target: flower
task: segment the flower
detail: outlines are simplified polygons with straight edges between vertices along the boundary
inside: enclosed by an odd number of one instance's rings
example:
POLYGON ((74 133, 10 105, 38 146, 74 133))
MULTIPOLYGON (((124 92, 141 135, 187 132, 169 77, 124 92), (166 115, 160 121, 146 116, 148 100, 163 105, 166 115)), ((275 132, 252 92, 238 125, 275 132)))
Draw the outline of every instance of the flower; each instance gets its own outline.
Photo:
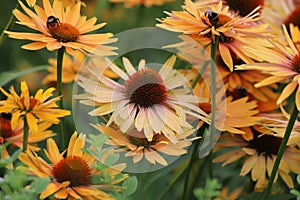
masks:
POLYGON ((272 31, 276 33, 276 35, 285 37, 282 33, 281 27, 284 23, 287 28, 291 22, 293 24, 297 26, 299 26, 300 25, 298 19, 300 15, 300 5, 298 0, 298 2, 294 0, 281 0, 279 1, 265 0, 265 4, 264 8, 262 12, 263 20, 264 21, 269 24, 272 29, 272 31))
POLYGON ((49 164, 43 159, 33 152, 21 153, 19 157, 19 160, 24 163, 27 167, 28 172, 36 176, 43 178, 50 177, 51 181, 44 191, 40 195, 40 199, 44 199, 54 194, 55 198, 72 200, 70 199, 85 199, 98 200, 96 199, 110 200, 114 199, 105 192, 92 186, 91 178, 95 171, 93 165, 95 158, 90 155, 84 153, 80 150, 85 146, 86 135, 82 134, 79 135, 75 132, 72 136, 69 143, 66 157, 63 156, 64 152, 60 153, 56 144, 52 138, 47 140, 47 149, 45 153, 51 164, 49 164))
MULTIPOLYGON (((7 142, 9 142, 10 145, 20 147, 18 148, 23 148, 23 123, 18 123, 17 127, 14 129, 12 129, 11 124, 11 114, 5 113, 1 113, 0 118, 0 143, 1 145, 7 142)), ((36 143, 44 140, 54 135, 55 135, 51 130, 47 130, 51 125, 51 123, 49 123, 45 122, 38 125, 38 131, 36 132, 29 131, 28 141, 28 145, 29 144, 27 148, 35 151, 39 150, 39 147, 33 145, 36 143)), ((0 158, 3 159, 7 157, 10 157, 8 152, 6 148, 1 149, 3 150, 0 158)))
MULTIPOLYGON (((82 69, 82 65, 84 64, 86 57, 81 51, 76 51, 74 55, 70 56, 66 54, 64 54, 62 72, 62 82, 65 83, 69 83, 77 80, 77 77, 79 73, 83 73, 87 74, 88 72, 84 71, 84 69, 82 69)), ((43 83, 48 84, 52 82, 56 82, 57 74, 57 60, 53 58, 50 58, 48 62, 51 66, 48 68, 49 74, 44 78, 43 83)), ((107 76, 113 78, 118 78, 118 77, 115 73, 110 70, 105 70, 103 73, 107 76)), ((107 63, 103 60, 100 61, 103 63, 99 63, 99 67, 107 65, 105 64, 107 63)))
POLYGON ((115 48, 103 45, 115 41, 115 39, 111 39, 112 35, 111 33, 99 34, 86 34, 86 33, 99 29, 105 25, 105 23, 95 25, 97 19, 95 17, 88 20, 86 20, 86 16, 81 16, 80 13, 81 3, 79 2, 72 8, 64 9, 62 2, 58 0, 54 0, 53 5, 50 4, 49 0, 43 0, 43 9, 37 5, 34 6, 36 13, 27 8, 21 1, 19 1, 20 5, 27 15, 23 14, 20 10, 14 10, 13 12, 18 21, 18 24, 26 26, 34 30, 38 31, 38 33, 30 33, 5 31, 5 33, 10 37, 15 39, 30 40, 35 42, 29 44, 23 45, 22 48, 30 50, 38 50, 46 47, 50 51, 56 50, 66 46, 66 50, 70 53, 74 52, 72 50, 76 49, 95 54, 104 55, 109 55, 116 54, 111 51, 115 48))
POLYGON ((267 24, 255 23, 261 19, 258 12, 259 7, 255 9, 250 13, 244 17, 238 16, 228 11, 229 7, 224 5, 220 1, 218 5, 212 5, 208 7, 204 8, 197 3, 195 3, 190 0, 185 0, 184 11, 173 11, 172 13, 166 12, 169 17, 157 20, 162 23, 157 25, 158 27, 175 32, 180 32, 188 36, 195 41, 196 41, 203 47, 207 48, 207 51, 210 52, 210 45, 212 40, 214 40, 217 35, 219 37, 218 52, 225 63, 232 72, 233 68, 232 53, 236 54, 239 57, 246 63, 251 63, 255 57, 251 54, 247 52, 246 46, 251 46, 254 48, 259 45, 260 46, 267 47, 271 45, 262 37, 268 33, 266 32, 267 24))
MULTIPOLYGON (((259 111, 257 108, 257 102, 254 100, 249 100, 249 96, 245 96, 235 99, 231 96, 226 97, 226 91, 220 90, 216 94, 216 113, 220 113, 216 117, 215 122, 215 126, 218 130, 225 131, 236 134, 241 134, 246 137, 248 133, 243 128, 254 125, 262 119, 258 115, 259 111)), ((206 85, 204 81, 199 81, 196 85, 194 89, 194 93, 198 96, 209 97, 210 94, 206 85)), ((206 120, 202 120, 207 123, 210 123, 211 117, 211 102, 205 102, 203 103, 199 103, 198 106, 207 113, 209 114, 206 120)))
POLYGON ((192 140, 197 139, 197 138, 188 139, 188 137, 196 131, 193 129, 185 130, 184 134, 178 135, 178 142, 175 144, 171 142, 168 138, 163 135, 159 133, 154 134, 152 140, 150 141, 146 138, 143 131, 138 131, 135 129, 130 130, 125 133, 115 126, 114 128, 103 125, 92 125, 99 131, 109 137, 109 139, 106 143, 113 146, 120 152, 126 152, 125 155, 127 157, 133 156, 133 163, 136 163, 140 161, 144 158, 152 164, 158 163, 164 166, 166 166, 168 163, 162 155, 163 154, 166 156, 180 156, 187 153, 186 148, 192 144, 192 140))
POLYGON ((136 5, 143 5, 147 7, 156 6, 160 6, 164 4, 166 2, 170 2, 175 0, 110 0, 111 2, 116 3, 121 3, 123 2, 126 8, 130 8, 136 5))
POLYGON ((266 63, 245 64, 238 67, 238 69, 245 70, 260 70, 264 73, 272 75, 271 76, 254 85, 257 87, 260 87, 273 84, 274 83, 281 82, 279 83, 287 82, 284 88, 277 101, 277 104, 282 104, 294 91, 296 92, 295 99, 296 105, 298 110, 300 110, 300 54, 295 45, 292 41, 289 35, 285 26, 283 24, 283 28, 287 43, 288 43, 288 47, 285 47, 284 44, 278 43, 273 42, 274 48, 272 49, 264 49, 262 52, 262 49, 250 49, 255 55, 260 57, 267 61, 266 63))
POLYGON ((32 7, 36 4, 36 0, 26 0, 26 3, 31 7, 32 7))
POLYGON ((44 122, 48 122, 54 124, 59 124, 59 117, 63 117, 70 114, 70 111, 59 109, 55 102, 59 100, 60 96, 52 99, 48 99, 52 96, 52 92, 56 89, 50 88, 46 90, 40 89, 34 96, 30 96, 28 88, 26 82, 21 82, 21 95, 19 96, 15 91, 13 85, 10 89, 10 93, 8 93, 0 86, 0 90, 8 99, 0 101, 0 112, 11 113, 12 115, 11 123, 12 125, 12 129, 16 129, 19 120, 24 117, 29 126, 29 129, 34 132, 38 132, 38 123, 44 122))
POLYGON ((147 139, 151 141, 155 133, 163 133, 171 142, 176 143, 177 139, 176 134, 184 134, 184 128, 190 128, 192 127, 187 120, 187 116, 196 118, 197 120, 204 118, 205 113, 199 109, 196 105, 201 99, 191 94, 191 90, 185 85, 189 82, 188 78, 172 69, 176 59, 174 55, 164 63, 158 73, 154 68, 146 67, 144 59, 140 61, 137 71, 127 58, 123 58, 123 62, 126 72, 122 71, 119 67, 112 63, 108 63, 108 67, 122 78, 125 82, 117 82, 104 76, 91 68, 91 73, 96 75, 95 79, 80 77, 78 84, 87 92, 75 97, 81 99, 81 102, 89 105, 93 105, 97 108, 88 113, 93 116, 103 116, 111 113, 110 119, 107 124, 108 126, 113 122, 117 124, 122 132, 126 132, 134 126, 139 131, 143 131, 147 139))
MULTIPOLYGON (((225 148, 228 150, 214 159, 214 162, 223 162, 222 167, 237 160, 243 158, 243 165, 241 169, 240 175, 244 176, 251 172, 251 177, 253 181, 257 181, 255 187, 258 190, 262 189, 266 186, 267 180, 270 175, 284 134, 279 134, 271 127, 277 126, 278 122, 273 116, 272 120, 267 118, 262 120, 260 124, 249 127, 249 130, 253 136, 251 140, 246 140, 239 135, 233 135, 225 134, 221 136, 216 148, 217 151, 225 148)), ((293 137, 293 142, 289 141, 288 145, 284 151, 278 171, 278 174, 287 185, 289 188, 293 187, 293 181, 289 174, 291 172, 298 174, 300 173, 299 157, 300 153, 300 150, 296 148, 296 144, 299 140, 298 136, 298 141, 293 137), (287 164, 289 163, 293 163, 293 165, 287 164)), ((276 176, 275 181, 277 180, 278 176, 276 176)))
MULTIPOLYGON (((254 137, 250 140, 246 140, 239 135, 233 135, 225 134, 220 137, 220 140, 216 146, 217 151, 218 150, 227 148, 229 150, 223 153, 214 159, 214 162, 222 162, 222 166, 226 165, 242 158, 243 158, 243 165, 240 172, 241 177, 247 175, 245 174, 251 173, 251 177, 253 181, 256 181, 255 189, 258 190, 265 188, 267 180, 271 173, 283 136, 275 133, 259 125, 256 125, 249 128, 249 129, 254 137)), ((300 173, 300 164, 299 166, 300 158, 300 149, 295 148, 295 143, 287 146, 285 150, 278 170, 278 174, 287 185, 288 187, 293 188, 293 181, 289 173, 292 172, 298 174, 300 173)), ((269 126, 272 126, 272 123, 269 123, 269 126)), ((276 181, 278 176, 276 176, 275 181, 276 181)))

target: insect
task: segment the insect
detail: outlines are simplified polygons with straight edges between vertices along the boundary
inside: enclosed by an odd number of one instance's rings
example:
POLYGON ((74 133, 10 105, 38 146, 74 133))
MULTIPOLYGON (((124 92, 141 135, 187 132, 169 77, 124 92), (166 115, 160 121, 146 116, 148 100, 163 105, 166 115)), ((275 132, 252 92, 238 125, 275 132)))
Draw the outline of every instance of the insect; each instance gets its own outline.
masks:
POLYGON ((219 14, 214 12, 210 10, 209 10, 205 12, 205 17, 207 17, 211 25, 218 27, 223 25, 232 19, 228 16, 223 14, 219 14))
POLYGON ((49 30, 59 27, 60 23, 60 20, 57 18, 53 16, 49 16, 47 19, 47 24, 46 22, 47 27, 49 30))

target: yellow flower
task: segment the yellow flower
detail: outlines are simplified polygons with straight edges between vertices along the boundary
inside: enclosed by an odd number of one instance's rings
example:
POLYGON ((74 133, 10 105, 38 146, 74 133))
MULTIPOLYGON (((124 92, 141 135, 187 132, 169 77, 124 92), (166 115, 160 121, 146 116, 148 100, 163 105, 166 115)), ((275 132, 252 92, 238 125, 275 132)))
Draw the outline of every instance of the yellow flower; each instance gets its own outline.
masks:
POLYGON ((195 129, 186 130, 184 134, 177 135, 177 140, 178 140, 176 144, 172 143, 168 138, 161 134, 157 133, 153 135, 152 141, 149 141, 145 136, 144 131, 138 131, 135 129, 130 130, 125 133, 121 131, 117 126, 113 128, 102 125, 94 125, 92 126, 110 138, 106 143, 115 147, 116 151, 121 152, 125 152, 125 156, 128 157, 133 156, 133 163, 139 162, 144 158, 153 165, 158 163, 164 166, 168 165, 168 163, 164 156, 170 157, 171 156, 180 156, 187 153, 187 148, 192 144, 192 140, 197 138, 187 138, 195 132, 195 129))
MULTIPOLYGON (((260 112, 257 108, 257 102, 254 100, 249 100, 249 96, 244 96, 240 98, 235 99, 231 96, 225 97, 224 91, 220 90, 216 94, 216 112, 222 112, 215 118, 215 127, 219 130, 224 131, 228 131, 232 133, 239 134, 243 134, 243 137, 247 133, 242 128, 254 125, 262 119, 257 115, 260 112)), ((210 95, 208 89, 204 81, 197 83, 194 89, 195 94, 199 96, 208 97, 208 99, 210 95)), ((203 121, 207 122, 205 123, 210 123, 211 115, 211 102, 206 102, 204 103, 198 103, 199 107, 209 114, 208 119, 203 121)))
MULTIPOLYGON (((215 158, 213 162, 223 162, 222 166, 224 166, 242 158, 243 158, 243 165, 241 169, 240 175, 244 176, 249 173, 251 173, 251 177, 253 181, 256 181, 255 190, 260 190, 266 187, 266 184, 270 175, 283 137, 276 134, 261 126, 256 125, 249 128, 252 133, 251 133, 254 137, 250 140, 246 140, 240 135, 231 135, 225 134, 221 136, 216 148, 218 150, 225 148, 229 150, 215 158)), ((279 166, 278 173, 275 179, 276 182, 279 175, 289 188, 293 188, 293 181, 289 173, 292 172, 298 174, 300 173, 300 149, 295 148, 295 144, 289 144, 285 150, 279 166)))
MULTIPOLYGON (((11 115, 7 113, 1 113, 0 118, 0 145, 4 144, 6 142, 10 142, 10 145, 20 147, 18 148, 23 148, 23 124, 21 120, 20 122, 15 129, 12 129, 11 124, 11 115)), ((27 150, 35 150, 35 151, 39 150, 39 147, 35 146, 34 144, 40 141, 42 141, 54 135, 56 135, 50 130, 46 130, 52 125, 49 123, 45 122, 38 125, 38 131, 36 132, 29 131, 28 142, 29 146, 28 144, 27 150)), ((10 156, 6 148, 3 148, 3 151, 1 155, 1 159, 3 159, 10 156)), ((13 166, 8 166, 11 167, 13 166)))
POLYGON ((277 101, 277 104, 282 104, 294 91, 296 92, 295 99, 296 105, 299 111, 300 109, 300 55, 299 51, 296 47, 289 35, 285 26, 283 24, 283 28, 287 43, 288 43, 288 47, 285 47, 284 44, 274 42, 274 49, 251 49, 252 53, 257 56, 267 61, 267 63, 261 63, 249 64, 241 65, 238 69, 250 70, 248 69, 256 70, 260 70, 264 73, 270 74, 271 76, 261 81, 254 86, 260 87, 273 84, 274 83, 287 83, 277 101))
POLYGON ((86 20, 86 16, 81 16, 80 12, 81 4, 79 1, 73 8, 64 9, 61 1, 57 0, 54 0, 53 5, 50 4, 49 0, 43 0, 43 9, 37 5, 34 6, 35 12, 34 12, 29 9, 20 1, 19 2, 22 8, 27 15, 23 14, 20 10, 14 10, 13 12, 18 21, 17 23, 28 27, 34 30, 38 31, 38 33, 30 33, 6 31, 9 37, 16 39, 35 41, 29 44, 23 45, 22 48, 30 50, 38 50, 46 47, 50 51, 56 50, 62 47, 66 47, 67 52, 72 53, 74 49, 76 49, 95 54, 104 55, 109 55, 116 54, 112 51, 114 47, 104 46, 104 44, 110 43, 116 40, 109 38, 112 37, 112 33, 100 34, 85 34, 98 29, 104 26, 105 23, 95 25, 97 19, 95 17, 88 20, 86 20))
POLYGON ((89 70, 95 75, 95 79, 79 77, 79 85, 87 92, 78 96, 82 103, 95 106, 97 108, 88 113, 93 116, 103 116, 111 113, 110 119, 107 124, 108 126, 113 122, 117 124, 122 132, 127 132, 133 126, 139 131, 143 131, 147 139, 151 141, 155 133, 163 133, 171 142, 176 143, 177 139, 176 134, 184 134, 184 128, 193 128, 188 121, 188 117, 193 117, 199 120, 206 114, 196 106, 200 99, 193 95, 191 90, 187 86, 189 78, 184 76, 172 68, 176 60, 175 56, 170 57, 158 71, 145 65, 145 61, 141 60, 136 70, 127 58, 123 58, 123 62, 126 72, 122 71, 119 67, 112 63, 106 65, 122 79, 119 83, 104 76, 96 70, 89 70))
POLYGON ((156 6, 160 6, 167 2, 175 1, 173 0, 110 0, 111 2, 116 3, 124 3, 125 7, 129 8, 134 6, 137 5, 143 5, 147 7, 156 6))
MULTIPOLYGON (((64 54, 62 72, 62 82, 65 83, 69 83, 77 80, 77 77, 79 73, 88 73, 82 69, 82 67, 86 58, 86 56, 80 51, 76 51, 74 55, 70 56, 66 54, 64 54)), ((48 68, 49 74, 44 78, 43 82, 44 84, 48 84, 52 82, 56 82, 57 74, 57 59, 51 58, 48 61, 51 66, 48 68)), ((118 78, 118 77, 115 73, 108 69, 103 72, 106 76, 113 78, 118 78)), ((105 66, 106 63, 103 59, 102 63, 98 63, 99 67, 104 66, 105 66)))
POLYGON ((16 128, 18 123, 21 118, 26 118, 30 130, 35 132, 38 131, 38 123, 43 122, 48 122, 54 124, 59 124, 59 117, 63 117, 70 114, 70 111, 59 109, 55 102, 59 100, 60 96, 52 99, 48 99, 52 96, 52 92, 56 89, 50 88, 45 91, 41 88, 34 96, 30 96, 28 88, 26 82, 21 82, 21 95, 19 96, 15 91, 13 85, 10 89, 10 93, 7 93, 4 89, 0 87, 0 90, 8 99, 0 101, 0 112, 11 113, 12 115, 11 123, 12 125, 12 129, 16 128))
POLYGON ((172 13, 166 12, 169 17, 157 20, 162 23, 157 25, 157 26, 170 31, 182 33, 189 36, 194 41, 196 41, 210 53, 210 44, 212 39, 214 40, 217 35, 219 38, 218 51, 222 59, 232 72, 233 68, 233 64, 232 53, 236 54, 239 57, 246 63, 252 63, 255 57, 247 51, 247 46, 252 46, 254 49, 257 45, 266 47, 270 45, 263 37, 267 33, 266 29, 268 25, 260 23, 255 23, 261 19, 259 16, 258 8, 255 9, 245 17, 238 16, 229 11, 229 6, 223 6, 222 1, 218 5, 214 5, 204 8, 198 4, 193 2, 190 0, 185 1, 184 11, 173 11, 172 13))
POLYGON ((93 167, 93 165, 95 158, 82 152, 81 150, 85 145, 86 136, 81 133, 79 137, 76 132, 71 137, 67 151, 67 157, 63 156, 64 152, 60 153, 56 144, 52 138, 47 140, 47 149, 45 153, 51 164, 49 164, 44 160, 33 152, 29 151, 26 153, 20 153, 19 160, 23 162, 27 167, 28 172, 36 176, 43 178, 47 177, 51 178, 51 181, 44 191, 40 195, 40 199, 44 199, 53 194, 55 198, 62 199, 66 199, 70 200, 77 199, 85 199, 96 200, 100 199, 107 200, 113 200, 114 198, 110 196, 102 190, 96 188, 97 185, 92 185, 91 178, 96 171, 93 167))

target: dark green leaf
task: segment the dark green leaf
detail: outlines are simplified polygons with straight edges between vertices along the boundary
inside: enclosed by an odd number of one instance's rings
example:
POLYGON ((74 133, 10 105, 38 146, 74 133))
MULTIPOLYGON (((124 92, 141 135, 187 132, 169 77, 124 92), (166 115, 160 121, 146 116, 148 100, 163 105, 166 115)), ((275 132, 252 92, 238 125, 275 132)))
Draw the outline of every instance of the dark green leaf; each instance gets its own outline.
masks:
POLYGON ((11 81, 21 76, 25 75, 29 73, 38 71, 45 70, 50 66, 46 65, 41 65, 43 66, 39 66, 35 67, 20 71, 9 71, 0 73, 0 86, 4 86, 5 85, 11 81))
MULTIPOLYGON (((269 195, 271 196, 267 199, 270 200, 290 200, 295 198, 295 196, 291 194, 272 194, 274 195, 269 195)), ((263 195, 263 193, 253 193, 255 194, 251 194, 240 197, 238 200, 249 200, 258 199, 262 199, 263 195)))

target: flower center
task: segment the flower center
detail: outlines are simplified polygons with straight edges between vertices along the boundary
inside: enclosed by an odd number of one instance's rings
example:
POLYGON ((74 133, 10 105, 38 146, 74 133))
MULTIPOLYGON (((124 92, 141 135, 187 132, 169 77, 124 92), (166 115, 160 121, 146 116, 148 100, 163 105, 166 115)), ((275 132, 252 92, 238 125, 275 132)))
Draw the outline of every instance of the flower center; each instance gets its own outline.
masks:
POLYGON ((289 27, 290 22, 291 23, 295 25, 296 26, 300 27, 300 20, 299 22, 300 14, 300 6, 297 6, 289 16, 285 19, 284 24, 287 27, 289 27))
POLYGON ((253 139, 248 142, 249 144, 249 146, 248 147, 256 149, 258 153, 259 154, 263 153, 266 156, 277 155, 282 139, 282 138, 277 137, 270 135, 266 135, 259 136, 260 133, 256 130, 253 128, 252 127, 253 135, 253 139))
MULTIPOLYGON (((32 110, 34 107, 38 102, 38 100, 33 97, 30 97, 29 104, 29 110, 32 110)), ((20 101, 22 104, 23 105, 25 105, 24 101, 25 103, 25 99, 26 98, 22 97, 21 96, 20 101)))
POLYGON ((167 97, 167 90, 165 86, 163 85, 163 81, 160 75, 155 70, 150 68, 146 68, 138 71, 131 76, 125 83, 124 85, 126 89, 125 90, 125 94, 129 99, 130 97, 130 103, 132 103, 140 107, 148 108, 156 104, 162 104, 166 101, 167 97))
POLYGON ((91 181, 91 170, 88 165, 81 157, 75 156, 70 156, 62 160, 55 165, 53 167, 52 171, 53 175, 57 182, 61 183, 65 181, 70 181, 70 185, 71 187, 78 186, 82 186, 89 185, 91 181))
POLYGON ((291 63, 292 67, 292 70, 300 74, 300 54, 296 55, 293 59, 291 63))
MULTIPOLYGON (((11 116, 9 117, 7 117, 8 115, 4 113, 1 113, 0 120, 0 137, 6 139, 4 138, 8 138, 10 137, 12 132, 11 125, 11 116)), ((4 142, 3 140, 2 142, 4 142)))
POLYGON ((60 23, 59 25, 48 28, 50 33, 52 36, 52 37, 56 39, 60 42, 75 42, 78 38, 80 35, 80 33, 77 28, 67 23, 60 23))
POLYGON ((136 145, 138 147, 142 146, 146 148, 150 148, 151 146, 156 144, 158 139, 161 137, 164 137, 160 134, 158 134, 158 133, 153 136, 152 141, 149 141, 145 136, 143 132, 143 131, 132 130, 128 132, 127 131, 126 136, 131 144, 136 145))
POLYGON ((264 4, 264 0, 246 0, 248 1, 242 0, 225 0, 230 9, 235 11, 239 13, 240 16, 245 16, 247 15, 256 8, 260 5, 263 6, 264 4))

